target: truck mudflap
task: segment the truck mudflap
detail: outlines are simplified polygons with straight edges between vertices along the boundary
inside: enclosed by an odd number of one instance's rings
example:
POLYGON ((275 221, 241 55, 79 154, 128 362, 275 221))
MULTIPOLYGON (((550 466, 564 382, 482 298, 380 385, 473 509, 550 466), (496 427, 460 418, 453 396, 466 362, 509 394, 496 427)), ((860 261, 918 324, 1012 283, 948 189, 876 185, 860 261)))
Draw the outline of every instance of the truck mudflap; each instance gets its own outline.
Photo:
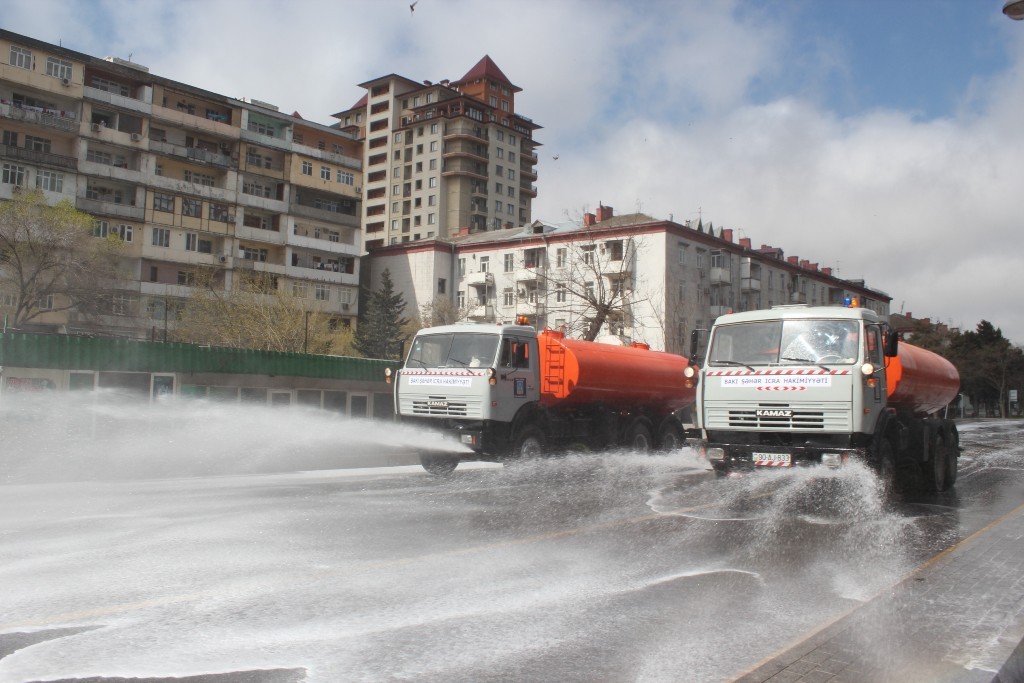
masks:
POLYGON ((823 466, 834 469, 840 468, 852 458, 863 458, 867 455, 865 449, 859 448, 824 446, 788 446, 753 444, 738 445, 714 443, 703 443, 702 450, 709 464, 719 473, 744 473, 758 470, 781 469, 797 467, 823 466))

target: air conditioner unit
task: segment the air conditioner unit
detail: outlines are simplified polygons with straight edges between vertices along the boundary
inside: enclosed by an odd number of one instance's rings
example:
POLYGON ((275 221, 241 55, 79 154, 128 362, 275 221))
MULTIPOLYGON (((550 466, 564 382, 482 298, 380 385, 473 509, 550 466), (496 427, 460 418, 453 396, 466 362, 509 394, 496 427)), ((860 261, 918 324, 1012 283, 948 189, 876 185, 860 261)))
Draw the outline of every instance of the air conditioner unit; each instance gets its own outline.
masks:
POLYGON ((362 188, 357 186, 357 187, 354 188, 356 193, 361 193, 362 189, 362 188))
POLYGON ((100 130, 100 124, 94 122, 91 126, 92 131, 97 132, 100 130))
POLYGON ((342 303, 341 306, 341 310, 345 310, 345 311, 349 310, 350 306, 350 304, 346 303, 342 303))
POLYGON ((70 84, 70 79, 68 78, 63 78, 62 77, 61 82, 63 86, 69 86, 70 84))
POLYGON ((141 140, 141 135, 137 133, 132 133, 131 136, 131 140, 135 142, 137 142, 141 140))

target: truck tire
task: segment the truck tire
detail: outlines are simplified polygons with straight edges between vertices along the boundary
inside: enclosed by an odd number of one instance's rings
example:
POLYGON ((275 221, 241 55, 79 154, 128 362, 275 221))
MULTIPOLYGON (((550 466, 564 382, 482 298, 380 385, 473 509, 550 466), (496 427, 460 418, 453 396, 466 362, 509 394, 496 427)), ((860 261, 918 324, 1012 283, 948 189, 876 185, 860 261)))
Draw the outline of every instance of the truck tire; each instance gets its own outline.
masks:
POLYGON ((448 454, 426 453, 420 453, 420 465, 429 473, 436 476, 448 476, 455 470, 459 463, 459 458, 448 454))
POLYGON ((955 426, 951 424, 946 431, 948 435, 946 440, 947 448, 947 465, 946 482, 948 488, 952 488, 956 483, 958 472, 958 459, 960 451, 958 433, 955 426))
POLYGON ((652 449, 653 441, 650 428, 645 420, 635 420, 626 431, 624 441, 624 445, 628 448, 641 452, 648 452, 652 449))
POLYGON ((888 438, 882 437, 878 446, 877 460, 878 464, 878 474, 884 496, 890 496, 897 492, 899 488, 899 473, 896 466, 895 457, 895 453, 891 442, 888 438))
POLYGON ((681 425, 673 419, 669 419, 664 421, 659 430, 657 438, 657 446, 658 450, 666 452, 673 452, 682 448, 685 444, 685 436, 681 425))
POLYGON ((538 428, 534 426, 524 427, 513 443, 512 456, 514 459, 523 460, 535 459, 543 455, 545 450, 545 443, 542 431, 538 428))
POLYGON ((929 461, 921 464, 922 483, 926 491, 934 493, 944 491, 949 487, 947 475, 948 471, 948 452, 943 435, 937 430, 930 438, 931 454, 929 461))

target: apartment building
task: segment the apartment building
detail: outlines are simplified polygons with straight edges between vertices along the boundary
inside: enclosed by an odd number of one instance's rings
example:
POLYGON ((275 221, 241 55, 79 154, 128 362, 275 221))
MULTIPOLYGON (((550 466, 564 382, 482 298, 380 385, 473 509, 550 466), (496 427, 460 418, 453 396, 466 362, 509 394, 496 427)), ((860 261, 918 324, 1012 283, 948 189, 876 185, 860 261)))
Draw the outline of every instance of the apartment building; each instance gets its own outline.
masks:
POLYGON ((335 114, 342 128, 364 142, 364 245, 366 249, 449 236, 461 229, 477 232, 526 224, 532 220, 532 200, 537 196, 535 167, 538 161, 534 132, 541 127, 515 111, 515 95, 522 90, 513 84, 487 55, 458 81, 418 82, 392 73, 360 84, 368 92, 352 109, 335 114))
MULTIPOLYGON (((309 300, 309 309, 327 312, 337 324, 353 324, 358 312, 363 172, 363 142, 339 125, 324 126, 256 100, 228 97, 150 73, 145 66, 114 57, 94 57, 0 29, 0 115, 2 176, 0 199, 10 199, 19 188, 41 189, 50 203, 66 199, 95 218, 95 237, 119 236, 132 281, 111 293, 109 310, 97 318, 85 319, 75 312, 43 315, 34 330, 112 333, 135 338, 159 337, 173 323, 175 306, 191 293, 197 269, 212 271, 218 287, 228 292, 259 274, 262 283, 309 300)), ((0 304, 10 303, 5 293, 0 304)))
POLYGON ((747 237, 734 242, 732 230, 660 220, 641 214, 615 216, 612 207, 599 206, 596 212, 586 214, 582 223, 550 224, 538 221, 530 225, 481 233, 460 232, 447 239, 438 238, 382 247, 373 252, 370 275, 376 283, 385 268, 389 270, 397 291, 402 291, 411 311, 446 297, 454 301, 466 320, 510 323, 523 314, 537 327, 565 328, 571 336, 581 337, 597 319, 602 337, 617 337, 623 342, 643 342, 655 349, 686 355, 692 329, 708 328, 718 315, 785 304, 841 305, 846 298, 857 298, 861 306, 888 316, 891 297, 868 287, 862 280, 842 280, 830 269, 766 244, 755 249, 747 237))

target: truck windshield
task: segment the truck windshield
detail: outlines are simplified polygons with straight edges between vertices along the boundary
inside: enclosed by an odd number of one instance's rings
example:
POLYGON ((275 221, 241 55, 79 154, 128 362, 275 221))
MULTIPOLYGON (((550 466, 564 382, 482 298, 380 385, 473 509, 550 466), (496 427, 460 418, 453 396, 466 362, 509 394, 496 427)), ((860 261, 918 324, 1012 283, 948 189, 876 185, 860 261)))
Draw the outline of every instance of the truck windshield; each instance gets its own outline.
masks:
POLYGON ((407 367, 441 368, 446 367, 489 367, 493 365, 498 344, 498 336, 491 334, 456 333, 454 334, 436 334, 420 335, 415 338, 406 362, 407 367))
POLYGON ((776 320, 770 321, 724 325, 715 330, 708 356, 708 365, 743 365, 747 366, 768 365, 788 365, 804 363, 855 364, 858 359, 860 341, 858 320, 776 320))

